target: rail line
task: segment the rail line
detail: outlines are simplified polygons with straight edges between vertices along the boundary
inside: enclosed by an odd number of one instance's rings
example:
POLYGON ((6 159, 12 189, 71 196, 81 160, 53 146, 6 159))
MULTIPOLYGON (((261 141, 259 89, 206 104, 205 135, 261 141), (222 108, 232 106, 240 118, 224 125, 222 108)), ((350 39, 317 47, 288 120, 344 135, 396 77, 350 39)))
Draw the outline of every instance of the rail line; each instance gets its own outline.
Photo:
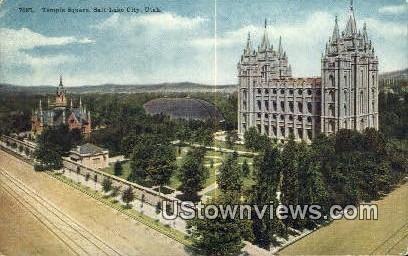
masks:
POLYGON ((7 171, 0 167, 0 180, 3 182, 0 185, 2 187, 19 202, 42 223, 66 245, 75 255, 122 255, 120 252, 110 246, 73 220, 72 218, 68 216, 51 203, 40 196, 36 192, 29 188, 22 182, 16 178, 10 175, 7 171))

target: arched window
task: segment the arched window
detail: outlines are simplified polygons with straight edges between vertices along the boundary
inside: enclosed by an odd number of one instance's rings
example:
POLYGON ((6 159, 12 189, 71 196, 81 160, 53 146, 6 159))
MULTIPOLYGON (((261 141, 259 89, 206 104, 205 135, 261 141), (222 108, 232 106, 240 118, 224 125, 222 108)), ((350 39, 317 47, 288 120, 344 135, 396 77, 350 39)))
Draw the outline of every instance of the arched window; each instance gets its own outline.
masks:
POLYGON ((283 111, 285 111, 285 106, 284 101, 281 101, 280 104, 282 112, 283 111))
POLYGON ((264 130, 265 134, 269 136, 270 135, 269 132, 269 126, 268 125, 264 125, 264 130))
POLYGON ((290 101, 289 104, 289 108, 291 113, 295 112, 294 111, 294 105, 293 101, 290 101))
POLYGON ((262 106, 261 107, 261 102, 259 99, 257 102, 258 110, 261 110, 262 106))
POLYGON ((296 129, 298 130, 298 138, 303 139, 303 129, 301 128, 296 129))
POLYGON ((363 91, 361 91, 360 94, 360 113, 363 113, 364 111, 364 98, 363 91))
POLYGON ((329 83, 331 87, 334 87, 335 85, 335 83, 333 75, 330 75, 329 78, 329 83))
POLYGON ((266 81, 267 77, 267 67, 265 64, 261 69, 261 75, 262 79, 265 79, 266 81))
POLYGON ((329 131, 334 132, 335 130, 335 125, 334 121, 331 121, 329 124, 329 131))
POLYGON ((313 110, 312 103, 310 102, 307 103, 308 112, 311 113, 312 113, 313 110))
POLYGON ((335 108, 333 104, 330 104, 329 107, 329 111, 331 117, 332 115, 332 118, 335 114, 335 108))
POLYGON ((285 129, 286 128, 282 127, 280 128, 281 134, 282 135, 280 136, 285 137, 285 129))
POLYGON ((264 101, 265 108, 268 112, 269 110, 269 101, 267 100, 264 101))
POLYGON ((332 102, 335 102, 335 91, 331 91, 330 93, 330 97, 332 102))
POLYGON ((298 111, 301 113, 303 113, 303 103, 302 102, 298 102, 298 111))
POLYGON ((310 140, 312 139, 312 132, 309 128, 307 131, 307 139, 310 140))

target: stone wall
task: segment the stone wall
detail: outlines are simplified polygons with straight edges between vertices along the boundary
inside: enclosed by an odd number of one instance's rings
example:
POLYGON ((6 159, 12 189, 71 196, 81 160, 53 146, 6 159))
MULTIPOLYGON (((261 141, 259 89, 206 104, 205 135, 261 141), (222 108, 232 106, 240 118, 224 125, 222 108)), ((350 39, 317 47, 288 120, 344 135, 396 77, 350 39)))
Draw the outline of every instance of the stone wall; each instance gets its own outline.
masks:
POLYGON ((68 171, 75 172, 80 175, 85 176, 89 174, 90 179, 94 179, 95 175, 98 183, 102 183, 102 182, 106 177, 112 181, 112 186, 118 186, 121 192, 130 187, 132 188, 136 199, 143 201, 151 205, 156 206, 163 201, 180 201, 176 198, 172 197, 162 194, 154 190, 123 179, 119 177, 109 174, 105 172, 94 169, 92 169, 81 164, 73 161, 68 158, 63 158, 63 165, 65 170, 68 171))
MULTIPOLYGON (((85 177, 88 173, 90 179, 94 180, 96 176, 96 183, 101 183, 106 177, 112 181, 112 186, 118 186, 121 192, 129 187, 132 187, 136 199, 144 202, 156 207, 159 203, 161 207, 162 201, 175 201, 180 202, 177 198, 171 197, 160 193, 154 190, 123 179, 119 177, 94 169, 87 167, 68 158, 63 157, 63 167, 65 171, 74 172, 85 177)), ((32 159, 32 153, 35 151, 36 147, 35 143, 24 141, 19 140, 8 136, 0 136, 0 142, 2 146, 20 155, 25 158, 32 159), (26 147, 29 150, 30 154, 28 155, 25 154, 26 147), (20 153, 19 149, 21 146, 23 149, 20 153)), ((169 208, 172 208, 173 204, 169 204, 169 208)))

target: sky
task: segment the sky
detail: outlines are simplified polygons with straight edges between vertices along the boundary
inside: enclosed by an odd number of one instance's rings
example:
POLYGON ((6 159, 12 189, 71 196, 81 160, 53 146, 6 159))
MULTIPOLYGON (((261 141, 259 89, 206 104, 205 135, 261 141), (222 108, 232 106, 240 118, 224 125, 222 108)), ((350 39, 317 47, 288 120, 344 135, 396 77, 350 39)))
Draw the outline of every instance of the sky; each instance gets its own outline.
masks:
MULTIPOLYGON (((237 65, 245 45, 247 34, 251 33, 252 42, 255 47, 260 43, 265 19, 270 40, 276 49, 279 36, 282 36, 283 47, 286 51, 295 77, 320 76, 320 58, 328 38, 332 33, 335 16, 339 18, 340 30, 344 30, 350 4, 349 0, 195 0, 186 1, 166 0, 122 0, 118 1, 74 0, 70 1, 52 0, 23 1, 13 0, 0 0, 0 82, 21 85, 57 85, 61 73, 67 86, 93 85, 109 83, 120 84, 152 84, 166 82, 191 82, 207 84, 233 84, 237 82, 237 65), (87 13, 69 13, 68 9, 90 9, 87 13), (48 12, 42 8, 66 10, 62 13, 48 12), (124 8, 124 12, 109 12, 109 8, 124 8), (94 8, 105 8, 106 12, 94 12, 94 8), (19 8, 32 8, 32 12, 23 12, 19 8), (158 7, 161 12, 151 12, 158 7), (139 11, 127 12, 128 8, 139 11)), ((408 0, 354 0, 354 8, 358 29, 366 22, 369 36, 372 41, 380 61, 380 73, 408 67, 408 0)))

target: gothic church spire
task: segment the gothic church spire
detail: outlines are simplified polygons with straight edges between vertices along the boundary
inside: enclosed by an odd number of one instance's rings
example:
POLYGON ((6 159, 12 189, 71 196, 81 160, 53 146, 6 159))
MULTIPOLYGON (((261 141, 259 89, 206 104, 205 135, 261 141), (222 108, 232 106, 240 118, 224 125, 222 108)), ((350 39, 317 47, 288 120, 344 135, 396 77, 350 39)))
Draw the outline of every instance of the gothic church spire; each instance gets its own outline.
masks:
POLYGON ((262 50, 266 50, 270 47, 268 35, 267 30, 267 21, 265 18, 264 31, 264 32, 260 48, 262 50))
POLYGON ((354 15, 353 0, 350 0, 350 5, 349 16, 345 31, 346 35, 351 36, 357 33, 356 23, 354 15))
POLYGON ((338 23, 338 19, 336 15, 335 19, 335 23, 333 31, 332 39, 334 42, 338 40, 340 36, 339 32, 338 23))

